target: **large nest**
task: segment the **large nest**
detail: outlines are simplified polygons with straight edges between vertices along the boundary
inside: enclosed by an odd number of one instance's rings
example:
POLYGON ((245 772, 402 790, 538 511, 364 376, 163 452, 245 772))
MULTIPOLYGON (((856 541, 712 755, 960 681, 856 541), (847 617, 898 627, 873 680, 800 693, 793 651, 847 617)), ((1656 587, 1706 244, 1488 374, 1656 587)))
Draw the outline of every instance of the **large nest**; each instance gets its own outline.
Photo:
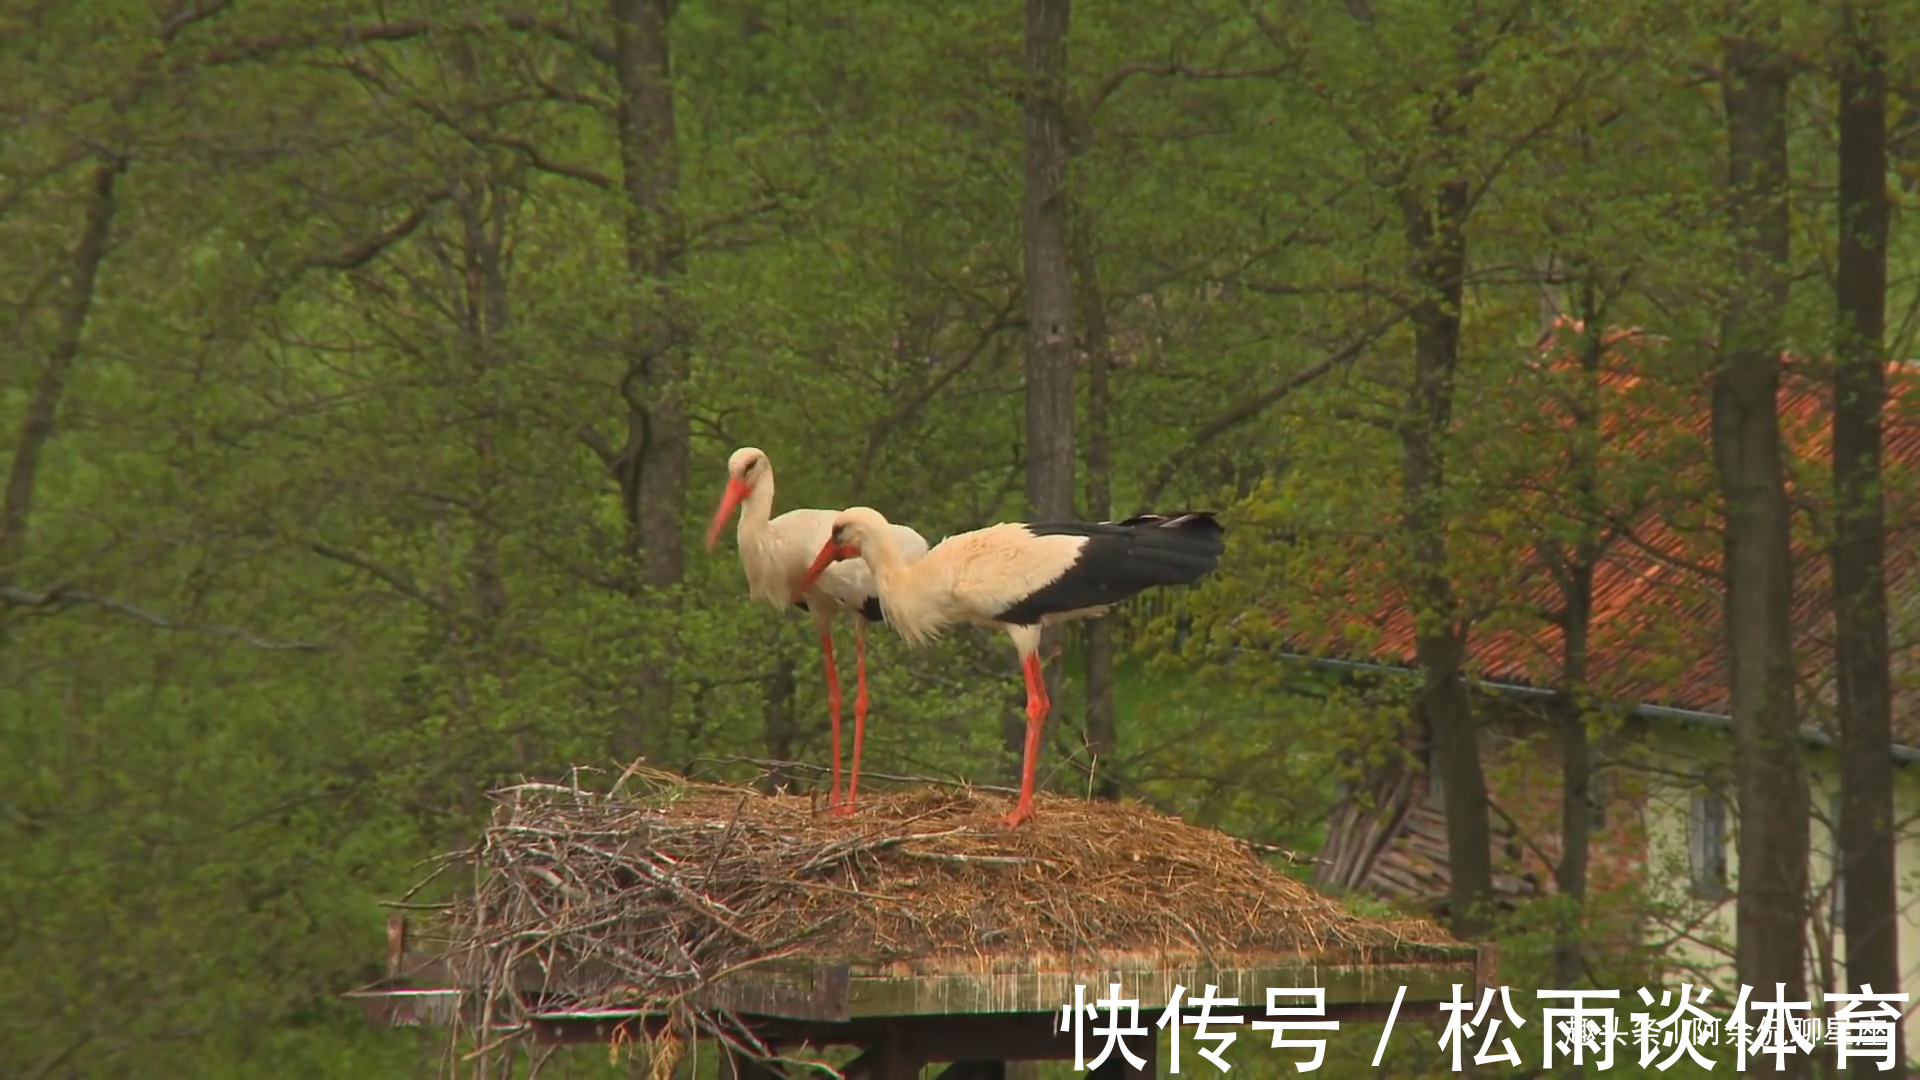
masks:
POLYGON ((1135 806, 1040 795, 1036 817, 1016 831, 1004 827, 1007 798, 923 787, 863 795, 856 817, 829 816, 815 799, 684 781, 667 773, 633 770, 609 793, 539 783, 496 791, 494 820, 478 846, 464 855, 476 868, 476 894, 455 906, 441 927, 450 958, 492 1011, 658 1009, 724 1038, 743 1030, 729 1018, 706 1015, 687 1004, 692 994, 715 979, 761 960, 792 957, 877 966, 994 967, 1062 962, 1082 966, 1122 956, 1248 965, 1263 958, 1352 964, 1390 953, 1403 957, 1452 940, 1431 923, 1365 920, 1268 865, 1243 841, 1135 806), (538 1001, 527 990, 529 971, 537 973, 538 1001))

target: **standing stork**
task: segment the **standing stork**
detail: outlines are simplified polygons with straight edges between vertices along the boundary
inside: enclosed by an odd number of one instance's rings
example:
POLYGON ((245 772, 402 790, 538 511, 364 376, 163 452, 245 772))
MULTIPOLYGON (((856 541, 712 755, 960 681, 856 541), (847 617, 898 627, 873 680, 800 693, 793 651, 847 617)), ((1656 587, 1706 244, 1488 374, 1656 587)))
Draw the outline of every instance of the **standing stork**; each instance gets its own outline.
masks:
POLYGON ((1000 524, 952 536, 921 557, 908 559, 886 519, 874 509, 856 506, 834 515, 826 538, 800 584, 802 591, 844 560, 861 559, 871 568, 886 621, 911 644, 922 644, 939 636, 947 624, 967 622, 1002 628, 1008 633, 1021 658, 1026 687, 1028 720, 1019 798, 1006 823, 1015 827, 1032 816, 1036 764, 1044 722, 1050 706, 1038 655, 1042 626, 1097 615, 1151 586, 1193 583, 1215 568, 1224 549, 1224 530, 1211 513, 1145 514, 1115 523, 1000 524))
MULTIPOLYGON (((737 448, 728 461, 728 483, 709 530, 705 546, 711 552, 735 507, 742 507, 737 532, 739 553, 752 598, 782 606, 790 602, 811 614, 823 652, 832 725, 832 791, 828 805, 836 814, 853 812, 868 704, 864 659, 865 624, 884 618, 872 574, 864 562, 856 559, 833 566, 830 571, 809 576, 811 558, 830 534, 834 511, 799 508, 771 518, 775 489, 773 468, 766 454, 756 447, 737 448), (853 753, 850 777, 844 802, 840 790, 842 692, 837 675, 832 636, 834 619, 850 614, 854 621, 857 667, 853 753)), ((891 525, 884 530, 902 562, 910 564, 925 555, 929 547, 922 536, 907 526, 891 525)))

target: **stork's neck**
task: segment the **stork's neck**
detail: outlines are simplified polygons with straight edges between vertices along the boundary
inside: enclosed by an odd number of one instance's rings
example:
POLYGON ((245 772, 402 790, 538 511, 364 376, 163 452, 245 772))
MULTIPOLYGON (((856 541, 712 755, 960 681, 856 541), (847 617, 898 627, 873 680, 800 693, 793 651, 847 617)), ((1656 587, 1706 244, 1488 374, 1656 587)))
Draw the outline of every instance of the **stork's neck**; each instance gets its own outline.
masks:
POLYGON ((744 544, 762 542, 766 537, 775 495, 774 476, 769 468, 764 472, 741 505, 736 537, 744 544))
POLYGON ((950 620, 942 612, 929 565, 940 560, 927 558, 911 563, 904 554, 897 536, 890 527, 881 530, 879 535, 861 537, 861 554, 872 575, 888 623, 910 645, 921 645, 938 636, 942 625, 950 620))
POLYGON ((872 572, 884 603, 888 595, 908 586, 914 567, 906 560, 891 529, 884 529, 876 536, 865 538, 861 545, 861 556, 872 572))

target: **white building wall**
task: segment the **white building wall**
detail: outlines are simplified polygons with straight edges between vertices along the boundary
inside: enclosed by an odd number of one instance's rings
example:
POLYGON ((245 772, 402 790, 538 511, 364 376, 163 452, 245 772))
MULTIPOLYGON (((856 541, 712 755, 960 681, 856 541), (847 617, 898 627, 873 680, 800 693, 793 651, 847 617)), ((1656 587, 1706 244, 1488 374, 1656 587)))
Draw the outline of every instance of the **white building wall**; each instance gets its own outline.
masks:
MULTIPOLYGON (((1729 1004, 1739 991, 1733 961, 1738 815, 1729 791, 1725 852, 1728 891, 1720 900, 1694 895, 1688 839, 1693 822, 1693 795, 1701 789, 1682 778, 1697 775, 1729 777, 1730 740, 1723 732, 1655 721, 1648 727, 1650 747, 1646 813, 1649 894, 1662 914, 1648 925, 1649 939, 1666 945, 1673 962, 1668 982, 1676 984, 1697 971, 1714 987, 1713 1001, 1729 1004)), ((1812 810, 1810 876, 1817 903, 1808 929, 1809 984, 1819 988, 1823 970, 1834 975, 1826 989, 1844 990, 1844 939, 1830 909, 1836 865, 1832 821, 1836 761, 1830 749, 1808 748, 1812 810)), ((1903 990, 1912 996, 1903 1025, 1911 1060, 1920 1055, 1920 893, 1920 766, 1896 765, 1895 821, 1899 836, 1897 868, 1901 915, 1899 938, 1903 990)))

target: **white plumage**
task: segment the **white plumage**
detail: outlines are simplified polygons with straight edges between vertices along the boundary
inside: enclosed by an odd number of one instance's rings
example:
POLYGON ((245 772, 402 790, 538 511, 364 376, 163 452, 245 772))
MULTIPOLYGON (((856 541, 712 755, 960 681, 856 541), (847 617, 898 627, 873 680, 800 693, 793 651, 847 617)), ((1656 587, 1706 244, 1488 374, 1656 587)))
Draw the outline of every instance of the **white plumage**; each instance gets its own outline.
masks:
POLYGON ((1008 633, 1020 655, 1027 687, 1029 719, 1021 794, 1008 823, 1015 826, 1031 815, 1035 763, 1049 703, 1037 653, 1043 626, 1098 615, 1149 586, 1191 583, 1213 569, 1224 549, 1223 530, 1211 514, 1143 515, 1117 523, 999 524, 950 537, 929 552, 909 558, 886 519, 872 508, 854 507, 837 514, 798 588, 807 589, 844 561, 860 559, 870 567, 885 619, 912 645, 936 639, 947 624, 965 622, 998 627, 1008 633))
MULTIPOLYGON (((759 448, 742 447, 729 456, 729 481, 706 538, 711 551, 734 508, 741 509, 736 538, 751 597, 779 606, 798 603, 809 611, 820 639, 827 676, 833 740, 833 785, 829 803, 837 810, 851 811, 856 791, 868 703, 864 664, 864 632, 867 621, 879 617, 880 609, 874 575, 864 560, 846 560, 805 582, 812 559, 831 534, 834 511, 802 508, 771 517, 776 488, 771 460, 759 448), (840 791, 840 722, 842 699, 832 646, 832 621, 845 614, 854 618, 858 681, 855 703, 855 733, 851 774, 844 803, 840 791)), ((886 531, 894 552, 907 564, 924 556, 929 548, 924 538, 907 526, 889 525, 886 531)))

